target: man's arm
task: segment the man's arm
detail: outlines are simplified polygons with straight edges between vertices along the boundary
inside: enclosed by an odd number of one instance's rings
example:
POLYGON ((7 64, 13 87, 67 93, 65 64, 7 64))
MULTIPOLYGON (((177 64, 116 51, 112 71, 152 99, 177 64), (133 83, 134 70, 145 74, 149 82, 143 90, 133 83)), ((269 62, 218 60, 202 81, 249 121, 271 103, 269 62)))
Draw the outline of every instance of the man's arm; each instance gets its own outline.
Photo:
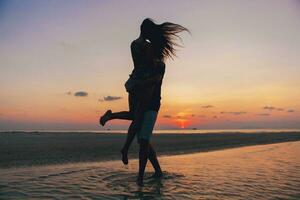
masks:
POLYGON ((161 74, 157 74, 153 76, 142 80, 138 80, 136 81, 136 85, 141 86, 154 84, 160 81, 161 79, 162 81, 162 76, 161 74))
POLYGON ((165 66, 166 65, 162 62, 160 62, 157 64, 162 66, 157 66, 155 67, 159 67, 160 71, 159 69, 158 73, 148 78, 142 80, 138 80, 137 83, 137 85, 141 86, 145 85, 149 85, 154 84, 162 80, 164 72, 165 66))

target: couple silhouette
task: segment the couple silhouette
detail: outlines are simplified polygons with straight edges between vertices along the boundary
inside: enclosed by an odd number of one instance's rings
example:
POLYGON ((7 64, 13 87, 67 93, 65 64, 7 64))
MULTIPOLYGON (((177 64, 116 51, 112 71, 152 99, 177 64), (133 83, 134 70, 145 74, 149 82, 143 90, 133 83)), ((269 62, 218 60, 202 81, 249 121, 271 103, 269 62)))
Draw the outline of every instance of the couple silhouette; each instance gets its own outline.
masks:
POLYGON ((176 39, 180 39, 178 33, 185 31, 189 32, 189 30, 181 25, 168 22, 157 24, 151 18, 145 18, 140 27, 140 34, 138 38, 131 43, 131 52, 134 68, 129 78, 125 83, 125 87, 128 94, 129 111, 113 112, 111 110, 107 110, 100 118, 100 123, 103 127, 108 121, 115 119, 129 120, 132 121, 129 127, 125 143, 121 151, 122 157, 122 161, 126 166, 128 163, 128 149, 136 135, 139 145, 139 170, 137 179, 137 183, 139 186, 143 186, 143 180, 145 169, 148 159, 151 163, 155 171, 152 178, 161 178, 163 175, 155 150, 151 144, 150 141, 160 107, 161 95, 161 88, 163 79, 165 72, 165 60, 174 56, 175 56, 175 47, 180 45, 176 43, 176 39))

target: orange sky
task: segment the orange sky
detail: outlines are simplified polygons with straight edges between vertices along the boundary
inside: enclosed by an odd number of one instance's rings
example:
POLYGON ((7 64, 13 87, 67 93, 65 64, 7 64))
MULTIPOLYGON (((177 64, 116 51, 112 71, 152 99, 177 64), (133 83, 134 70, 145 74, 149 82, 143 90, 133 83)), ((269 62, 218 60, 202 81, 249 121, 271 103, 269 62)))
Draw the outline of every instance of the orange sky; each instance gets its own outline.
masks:
MULTIPOLYGON (((104 129, 98 126, 98 117, 107 109, 118 111, 127 109, 127 95, 123 85, 132 69, 132 64, 129 45, 138 36, 140 24, 145 17, 151 17, 159 23, 169 21, 182 24, 191 30, 192 35, 182 34, 184 46, 178 53, 178 58, 168 61, 162 91, 162 105, 157 125, 157 129, 178 128, 228 129, 237 128, 300 128, 300 55, 300 23, 299 2, 295 0, 281 1, 277 0, 263 1, 188 1, 129 1, 124 2, 110 1, 91 1, 87 3, 82 1, 32 1, 1 1, 0 8, 0 87, 0 130, 24 129, 29 130, 99 130, 104 129), (79 91, 86 92, 86 96, 74 96, 79 91), (105 99, 108 96, 114 97, 105 99)), ((122 129, 127 128, 129 122, 115 121, 104 128, 122 129)))

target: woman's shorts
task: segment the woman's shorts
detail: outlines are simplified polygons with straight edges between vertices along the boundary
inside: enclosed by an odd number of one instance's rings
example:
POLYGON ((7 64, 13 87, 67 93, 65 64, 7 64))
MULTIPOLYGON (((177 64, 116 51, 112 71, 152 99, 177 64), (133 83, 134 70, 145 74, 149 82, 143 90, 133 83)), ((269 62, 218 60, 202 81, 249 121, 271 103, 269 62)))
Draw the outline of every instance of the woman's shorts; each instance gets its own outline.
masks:
POLYGON ((146 111, 144 115, 143 120, 140 131, 138 132, 137 136, 138 140, 142 139, 146 140, 150 140, 155 124, 157 118, 158 112, 156 111, 150 110, 152 111, 146 111))

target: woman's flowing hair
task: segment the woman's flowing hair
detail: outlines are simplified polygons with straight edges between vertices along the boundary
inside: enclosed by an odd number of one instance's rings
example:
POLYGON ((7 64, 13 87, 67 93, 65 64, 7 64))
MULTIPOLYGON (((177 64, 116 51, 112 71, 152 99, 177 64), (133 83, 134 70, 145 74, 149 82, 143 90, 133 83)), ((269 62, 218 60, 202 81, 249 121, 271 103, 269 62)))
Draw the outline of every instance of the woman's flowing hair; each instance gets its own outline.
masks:
POLYGON ((177 55, 176 54, 176 47, 181 47, 183 46, 179 44, 178 45, 177 40, 183 41, 182 40, 178 34, 179 33, 185 31, 190 32, 188 29, 178 24, 167 22, 160 24, 155 24, 152 19, 148 18, 146 18, 143 22, 141 26, 141 32, 142 36, 143 36, 150 41, 153 46, 154 50, 154 56, 159 59, 165 60, 167 58, 172 58, 177 55))

